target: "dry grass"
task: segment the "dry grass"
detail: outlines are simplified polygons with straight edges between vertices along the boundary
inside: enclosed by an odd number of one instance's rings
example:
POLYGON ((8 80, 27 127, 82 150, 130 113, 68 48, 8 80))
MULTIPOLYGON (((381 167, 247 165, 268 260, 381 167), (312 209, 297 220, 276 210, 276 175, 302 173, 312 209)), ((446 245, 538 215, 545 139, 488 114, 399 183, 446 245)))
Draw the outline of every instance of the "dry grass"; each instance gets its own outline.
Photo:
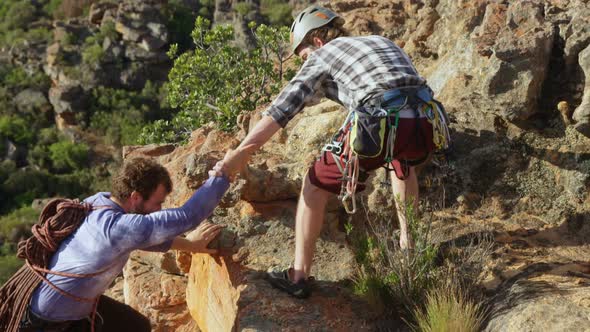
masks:
POLYGON ((417 308, 414 318, 415 321, 414 330, 426 332, 475 332, 480 330, 485 317, 483 309, 481 304, 475 301, 459 287, 450 286, 433 289, 427 294, 425 309, 417 308))

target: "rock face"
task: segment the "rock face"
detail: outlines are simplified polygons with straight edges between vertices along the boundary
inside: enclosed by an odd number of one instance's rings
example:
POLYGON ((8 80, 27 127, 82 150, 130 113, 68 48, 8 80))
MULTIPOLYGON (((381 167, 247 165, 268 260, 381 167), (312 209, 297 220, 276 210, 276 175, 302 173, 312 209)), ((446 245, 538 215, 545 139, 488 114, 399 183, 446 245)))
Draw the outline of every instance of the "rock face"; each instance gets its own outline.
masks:
POLYGON ((56 112, 57 122, 65 126, 76 125, 76 114, 86 112, 87 108, 85 102, 91 89, 98 86, 105 86, 141 90, 147 81, 160 82, 165 80, 170 66, 170 61, 166 53, 169 37, 165 19, 162 14, 166 1, 154 1, 125 0, 117 4, 110 2, 96 2, 92 4, 87 21, 80 18, 54 22, 54 44, 47 46, 45 71, 54 83, 50 91, 50 101, 56 112))
POLYGON ((579 53, 579 63, 582 68, 587 79, 585 85, 582 102, 574 112, 573 117, 576 122, 575 128, 586 136, 590 137, 590 79, 588 79, 590 76, 590 42, 589 46, 579 53))
POLYGON ((149 318, 152 323, 152 331, 164 332, 181 331, 199 331, 187 310, 185 292, 187 281, 185 277, 178 274, 180 272, 173 257, 169 257, 173 253, 163 254, 142 253, 135 253, 123 271, 124 278, 123 289, 124 302, 133 307, 149 318))
MULTIPOLYGON (((588 281, 590 270, 587 262, 590 214, 590 141, 588 135, 590 34, 588 30, 589 2, 580 0, 514 1, 356 1, 337 1, 326 4, 343 15, 352 34, 382 34, 404 47, 450 113, 453 144, 448 167, 425 166, 419 178, 424 209, 435 209, 434 229, 452 240, 471 233, 490 233, 495 240, 494 254, 488 258, 484 286, 489 294, 490 314, 485 330, 495 331, 573 330, 588 323, 588 281)), ((398 325, 380 325, 379 313, 351 293, 346 284, 355 273, 356 263, 342 227, 349 220, 362 224, 365 217, 361 214, 349 219, 336 201, 330 202, 312 273, 318 280, 312 298, 303 302, 272 289, 264 279, 264 272, 271 266, 287 267, 293 260, 295 207, 302 181, 309 164, 340 125, 345 113, 334 104, 326 101, 301 113, 257 153, 240 179, 235 182, 210 220, 228 225, 232 247, 221 257, 176 253, 176 271, 169 255, 141 259, 160 273, 151 279, 149 293, 138 291, 138 281, 125 281, 138 299, 133 300, 158 328, 168 328, 160 317, 174 311, 173 326, 187 326, 187 311, 202 331, 253 331, 300 330, 321 331, 398 330, 398 325), (149 300, 149 294, 157 294, 168 300, 149 300), (186 298, 178 294, 186 283, 186 298)), ((175 187, 166 204, 170 207, 182 204, 207 177, 207 172, 239 138, 205 127, 194 132, 187 146, 129 148, 125 158, 141 155, 155 157, 170 170, 175 187)), ((391 195, 379 185, 381 170, 372 180, 364 196, 371 214, 394 221, 391 195)), ((126 271, 126 278, 142 278, 141 269, 131 262, 126 271)), ((247 131, 259 117, 254 114, 243 117, 242 130, 247 131)), ((126 43, 141 37, 129 30, 126 43)), ((301 8, 307 1, 290 1, 301 8)), ((139 46, 135 50, 149 51, 139 46)))

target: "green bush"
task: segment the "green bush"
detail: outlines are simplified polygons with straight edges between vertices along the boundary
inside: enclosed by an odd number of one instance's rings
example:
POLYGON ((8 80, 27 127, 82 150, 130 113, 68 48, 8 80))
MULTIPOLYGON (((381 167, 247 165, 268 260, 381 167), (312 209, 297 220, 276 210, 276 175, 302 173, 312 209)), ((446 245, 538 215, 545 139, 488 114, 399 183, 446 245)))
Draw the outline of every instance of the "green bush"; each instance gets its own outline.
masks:
POLYGON ((116 30, 114 22, 109 21, 102 25, 99 31, 95 34, 86 38, 82 47, 82 58, 83 62, 96 68, 102 63, 106 54, 102 46, 105 39, 108 38, 112 40, 115 40, 119 38, 119 34, 116 30))
POLYGON ((118 39, 120 36, 116 29, 115 23, 112 21, 106 21, 101 25, 98 36, 98 41, 101 45, 105 38, 110 38, 108 39, 114 40, 118 39))
POLYGON ((67 141, 60 141, 49 146, 50 158, 52 162, 53 168, 60 172, 69 172, 87 167, 88 158, 90 149, 85 143, 74 143, 67 141))
POLYGON ((209 19, 213 19, 213 13, 215 9, 215 0, 200 0, 199 2, 201 6, 198 12, 199 16, 209 19))
POLYGON ((49 77, 39 70, 31 74, 27 73, 22 67, 4 66, 3 70, 0 73, 0 82, 7 88, 17 91, 27 88, 32 88, 40 90, 45 90, 49 89, 50 83, 49 77))
POLYGON ((97 44, 93 44, 83 48, 82 52, 82 56, 83 62, 87 64, 95 67, 99 67, 104 58, 105 53, 101 45, 97 44))
POLYGON ((107 189, 103 178, 109 177, 97 169, 82 169, 66 174, 53 174, 46 170, 27 168, 16 169, 13 163, 0 163, 0 194, 5 198, 0 203, 0 213, 4 213, 9 212, 16 207, 30 205, 33 199, 59 196, 73 198, 82 198, 93 193, 96 190, 103 190, 107 189))
POLYGON ((411 205, 407 205, 404 209, 410 232, 414 241, 415 248, 410 251, 402 251, 399 246, 398 236, 393 231, 389 222, 370 219, 369 223, 371 232, 367 233, 357 232, 353 238, 356 259, 360 266, 358 275, 355 281, 357 293, 367 295, 371 302, 382 303, 387 307, 396 306, 398 311, 403 313, 404 317, 410 317, 416 305, 425 299, 428 290, 435 284, 437 275, 435 260, 438 250, 438 246, 432 237, 430 230, 430 223, 421 221, 411 205))
POLYGON ((25 118, 13 116, 0 116, 0 139, 7 138, 12 141, 18 144, 30 144, 33 140, 34 136, 34 132, 30 129, 30 123, 27 122, 25 118))
POLYGON ((62 45, 65 46, 74 45, 78 43, 78 35, 74 33, 72 33, 66 32, 62 40, 62 45))
POLYGON ((41 42, 45 41, 48 42, 52 40, 53 38, 53 33, 49 29, 40 27, 40 28, 31 29, 26 32, 25 39, 32 42, 41 42))
POLYGON ((252 4, 245 2, 238 2, 233 5, 233 9, 242 16, 245 16, 249 14, 254 8, 252 4))
POLYGON ((52 127, 48 128, 44 128, 40 130, 38 135, 36 144, 28 151, 27 160, 29 165, 37 167, 41 169, 47 169, 49 170, 53 168, 49 148, 52 144, 57 143, 60 139, 64 139, 60 135, 56 128, 52 127))

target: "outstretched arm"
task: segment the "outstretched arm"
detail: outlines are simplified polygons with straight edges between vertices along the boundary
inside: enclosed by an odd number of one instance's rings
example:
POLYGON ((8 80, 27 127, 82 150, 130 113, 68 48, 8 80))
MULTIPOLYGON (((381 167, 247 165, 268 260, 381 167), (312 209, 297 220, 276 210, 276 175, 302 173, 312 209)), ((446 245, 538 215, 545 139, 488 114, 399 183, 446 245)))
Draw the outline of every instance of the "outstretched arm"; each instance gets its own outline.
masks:
POLYGON ((250 155, 256 151, 270 139, 281 127, 271 116, 264 116, 255 126, 241 143, 236 150, 238 153, 243 154, 250 155))
POLYGON ((145 215, 135 214, 124 214, 110 232, 111 240, 124 250, 142 249, 152 251, 166 251, 170 248, 175 237, 184 233, 196 227, 213 212, 229 186, 229 180, 224 176, 210 178, 192 195, 182 207, 171 209, 167 209, 145 215))

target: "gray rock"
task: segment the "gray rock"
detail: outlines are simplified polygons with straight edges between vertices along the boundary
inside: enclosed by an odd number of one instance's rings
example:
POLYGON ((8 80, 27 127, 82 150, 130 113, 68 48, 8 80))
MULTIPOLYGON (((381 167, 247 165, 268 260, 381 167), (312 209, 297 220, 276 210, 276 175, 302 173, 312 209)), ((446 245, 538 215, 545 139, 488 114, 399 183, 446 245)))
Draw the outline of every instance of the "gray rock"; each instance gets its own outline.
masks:
POLYGON ((151 22, 150 22, 146 25, 152 36, 165 42, 169 41, 168 40, 168 31, 165 25, 161 23, 151 22))
POLYGON ((587 191, 590 185, 590 167, 586 170, 569 170, 565 169, 561 170, 560 175, 561 175, 560 180, 563 184, 565 190, 574 197, 581 199, 587 194, 587 191))
POLYGON ((539 279, 537 280, 522 280, 515 283, 507 290, 501 301, 494 306, 495 311, 492 315, 489 323, 485 330, 487 332, 500 331, 505 332, 538 331, 580 331, 590 324, 589 311, 587 304, 590 293, 590 286, 575 284, 570 280, 553 283, 539 279))
POLYGON ((565 37, 566 41, 564 49, 564 54, 566 66, 569 68, 577 63, 579 53, 588 45, 590 44, 590 8, 583 5, 576 6, 570 6, 570 12, 572 12, 572 16, 568 25, 564 29, 567 35, 565 37))
POLYGON ((215 239, 212 240, 207 247, 211 249, 215 249, 224 250, 232 249, 236 246, 237 234, 233 230, 228 228, 224 228, 215 239))
MULTIPOLYGON (((590 138, 590 80, 586 79, 583 98, 582 97, 582 102, 576 109, 573 114, 573 118, 576 122, 574 128, 586 136, 590 138)), ((583 70, 586 78, 590 78, 590 45, 579 53, 579 63, 583 70)))
POLYGON ((144 30, 139 29, 132 26, 132 21, 125 19, 119 19, 115 25, 116 31, 122 35, 123 40, 127 40, 133 42, 139 41, 142 36, 146 33, 144 30))
POLYGON ((161 51, 149 51, 142 47, 138 47, 137 44, 131 43, 133 44, 127 44, 125 51, 125 56, 132 61, 146 62, 153 63, 162 63, 168 61, 169 59, 165 52, 161 51))
POLYGON ((164 40, 157 38, 154 37, 150 35, 146 35, 141 38, 141 42, 139 44, 143 49, 149 52, 153 52, 158 50, 162 48, 163 46, 167 44, 168 43, 164 40))
POLYGON ((18 93, 15 98, 15 102, 17 107, 19 111, 24 112, 43 111, 47 111, 51 107, 46 97, 42 92, 30 89, 26 89, 18 93))
POLYGON ((6 160, 17 161, 19 153, 19 149, 18 146, 8 139, 4 139, 4 143, 5 149, 3 159, 6 160))
POLYGON ((92 3, 89 10, 89 14, 88 19, 90 23, 95 24, 101 24, 101 23, 106 12, 112 10, 116 9, 118 7, 115 3, 107 2, 95 2, 97 3, 92 3))
POLYGON ((78 112, 83 110, 86 101, 84 97, 83 89, 78 85, 63 85, 52 87, 49 91, 49 99, 54 109, 57 114, 68 112, 73 113, 78 112))

